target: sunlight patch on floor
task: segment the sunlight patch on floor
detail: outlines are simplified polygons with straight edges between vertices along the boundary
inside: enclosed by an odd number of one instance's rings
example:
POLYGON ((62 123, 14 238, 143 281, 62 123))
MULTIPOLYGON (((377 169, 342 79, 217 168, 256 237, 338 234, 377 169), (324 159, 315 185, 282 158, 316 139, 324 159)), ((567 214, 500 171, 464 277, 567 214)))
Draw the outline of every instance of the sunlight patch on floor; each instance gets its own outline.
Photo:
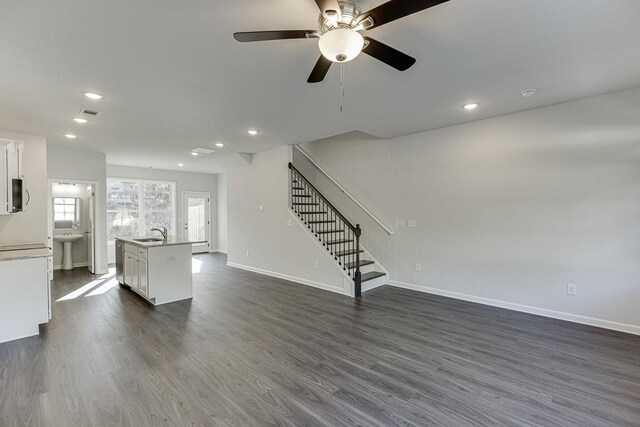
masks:
POLYGON ((107 292, 118 285, 118 282, 115 278, 115 268, 109 268, 109 272, 106 274, 101 276, 96 280, 91 281, 88 283, 62 297, 56 300, 56 302, 67 301, 75 299, 89 292, 85 297, 101 295, 107 292))
POLYGON ((202 261, 194 258, 192 261, 192 274, 197 274, 201 272, 203 263, 202 261))
POLYGON ((112 278, 85 296, 86 297, 101 295, 107 292, 111 289, 115 287, 119 284, 117 280, 118 279, 112 278))

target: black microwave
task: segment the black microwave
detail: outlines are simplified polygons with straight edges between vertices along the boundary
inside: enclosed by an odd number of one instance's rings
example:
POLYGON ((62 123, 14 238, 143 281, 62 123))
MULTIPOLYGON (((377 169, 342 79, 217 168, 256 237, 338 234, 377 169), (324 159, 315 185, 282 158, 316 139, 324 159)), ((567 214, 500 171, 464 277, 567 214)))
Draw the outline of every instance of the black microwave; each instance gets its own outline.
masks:
POLYGON ((11 204, 10 208, 12 213, 22 212, 24 210, 23 191, 23 179, 12 179, 11 186, 12 191, 11 192, 12 195, 11 200, 11 204))

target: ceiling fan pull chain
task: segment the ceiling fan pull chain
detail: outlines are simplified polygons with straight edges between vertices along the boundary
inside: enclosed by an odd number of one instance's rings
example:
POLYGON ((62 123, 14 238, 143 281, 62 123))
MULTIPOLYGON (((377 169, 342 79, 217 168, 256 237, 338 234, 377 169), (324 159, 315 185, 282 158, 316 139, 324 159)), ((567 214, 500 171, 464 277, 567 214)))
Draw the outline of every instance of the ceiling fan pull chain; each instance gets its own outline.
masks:
POLYGON ((345 87, 345 65, 343 62, 341 65, 341 94, 340 107, 340 111, 342 114, 344 107, 345 87))

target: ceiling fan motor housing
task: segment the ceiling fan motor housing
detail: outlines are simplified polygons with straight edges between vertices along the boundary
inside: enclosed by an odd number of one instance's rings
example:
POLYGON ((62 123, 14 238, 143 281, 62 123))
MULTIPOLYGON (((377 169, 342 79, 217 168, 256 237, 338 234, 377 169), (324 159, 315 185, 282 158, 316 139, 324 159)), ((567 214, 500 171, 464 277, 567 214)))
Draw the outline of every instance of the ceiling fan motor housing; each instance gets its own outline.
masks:
POLYGON ((334 29, 341 28, 355 28, 360 23, 358 21, 362 14, 362 9, 355 3, 351 1, 339 1, 340 10, 338 14, 332 13, 321 13, 319 19, 319 24, 322 35, 323 34, 334 29))

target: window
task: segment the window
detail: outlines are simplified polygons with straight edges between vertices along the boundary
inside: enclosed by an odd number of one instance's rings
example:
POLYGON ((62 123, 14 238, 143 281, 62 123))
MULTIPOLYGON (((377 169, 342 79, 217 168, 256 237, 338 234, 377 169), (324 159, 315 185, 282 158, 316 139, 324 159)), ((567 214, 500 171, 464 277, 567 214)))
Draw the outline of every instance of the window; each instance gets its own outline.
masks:
POLYGON ((54 198, 54 221, 69 221, 73 222, 77 220, 77 198, 54 198))
POLYGON ((54 225, 54 229, 58 230, 75 229, 80 227, 80 198, 72 198, 64 197, 66 198, 54 197, 53 200, 54 225))
POLYGON ((113 241, 117 237, 129 238, 147 235, 152 228, 168 227, 169 235, 175 235, 176 210, 175 197, 175 183, 169 182, 129 179, 109 178, 107 184, 107 224, 108 240, 113 241))

